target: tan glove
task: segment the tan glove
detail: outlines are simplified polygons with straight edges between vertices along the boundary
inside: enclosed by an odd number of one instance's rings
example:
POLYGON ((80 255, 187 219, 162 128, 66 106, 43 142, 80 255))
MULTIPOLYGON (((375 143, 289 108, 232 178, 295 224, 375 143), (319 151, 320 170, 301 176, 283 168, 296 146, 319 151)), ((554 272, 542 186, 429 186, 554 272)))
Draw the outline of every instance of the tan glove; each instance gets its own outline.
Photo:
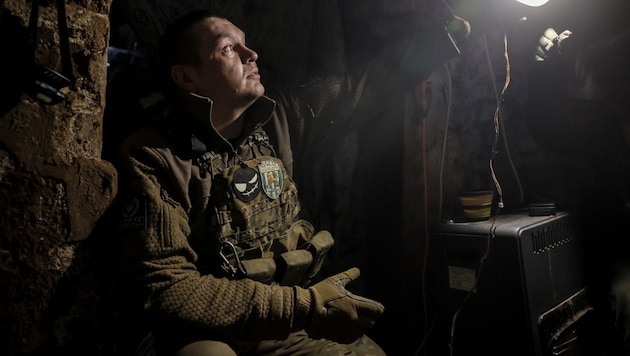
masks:
POLYGON ((375 324, 376 320, 384 311, 384 307, 381 303, 353 294, 344 288, 349 282, 359 277, 361 271, 357 268, 352 268, 344 272, 330 277, 306 289, 295 287, 296 293, 296 314, 294 318, 294 328, 303 326, 311 338, 323 338, 342 343, 350 343, 362 336, 375 324))

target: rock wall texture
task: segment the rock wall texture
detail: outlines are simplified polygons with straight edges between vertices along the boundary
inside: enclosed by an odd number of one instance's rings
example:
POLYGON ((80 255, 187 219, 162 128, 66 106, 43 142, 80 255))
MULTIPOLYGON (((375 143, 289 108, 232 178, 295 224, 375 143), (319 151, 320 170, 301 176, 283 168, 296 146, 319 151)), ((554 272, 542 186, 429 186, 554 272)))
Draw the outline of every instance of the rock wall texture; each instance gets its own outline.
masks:
POLYGON ((32 1, 4 1, 0 37, 2 49, 2 110, 0 118, 0 271, 0 349, 4 355, 24 354, 37 350, 43 350, 77 342, 90 322, 97 300, 91 284, 89 263, 82 258, 82 246, 116 194, 116 172, 110 164, 100 159, 101 145, 102 115, 105 104, 106 68, 109 36, 109 1, 65 1, 65 8, 58 8, 56 2, 39 2, 37 24, 31 27, 32 1), (58 10, 65 11, 68 27, 67 37, 72 71, 64 73, 73 82, 61 91, 66 98, 61 102, 53 105, 44 104, 29 93, 35 66, 46 66, 62 72, 61 42, 65 36, 59 29, 58 10), (35 46, 30 45, 35 38, 35 46))

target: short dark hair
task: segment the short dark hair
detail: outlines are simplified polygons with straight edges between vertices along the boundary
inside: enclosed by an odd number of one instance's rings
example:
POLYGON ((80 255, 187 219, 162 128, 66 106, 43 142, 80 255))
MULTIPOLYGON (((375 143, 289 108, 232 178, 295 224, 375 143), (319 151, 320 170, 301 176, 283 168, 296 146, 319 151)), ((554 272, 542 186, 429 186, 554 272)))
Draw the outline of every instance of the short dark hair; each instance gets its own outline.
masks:
POLYGON ((180 64, 198 64, 200 60, 198 51, 199 47, 199 39, 190 29, 196 24, 210 17, 225 18, 209 10, 202 9, 189 12, 178 18, 168 25, 162 35, 159 43, 158 60, 158 70, 163 89, 167 95, 173 94, 176 89, 176 86, 171 77, 170 72, 173 65, 180 64))

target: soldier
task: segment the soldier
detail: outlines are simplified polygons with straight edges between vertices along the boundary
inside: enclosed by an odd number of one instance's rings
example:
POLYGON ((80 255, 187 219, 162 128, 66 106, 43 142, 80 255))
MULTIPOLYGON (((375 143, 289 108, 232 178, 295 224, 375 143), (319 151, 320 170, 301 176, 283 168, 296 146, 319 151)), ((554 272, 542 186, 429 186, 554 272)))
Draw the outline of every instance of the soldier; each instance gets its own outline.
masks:
MULTIPOLYGON (((384 355, 384 351, 366 335, 384 311, 384 306, 378 302, 349 292, 345 285, 359 277, 359 268, 354 268, 313 282, 333 241, 330 232, 316 229, 303 215, 293 176, 293 155, 289 132, 305 136, 323 106, 308 106, 308 118, 304 114, 307 105, 290 105, 300 96, 278 94, 275 100, 267 96, 257 66, 258 53, 247 47, 243 31, 226 19, 203 10, 183 15, 166 29, 160 45, 160 66, 165 82, 164 92, 166 98, 153 108, 154 122, 131 135, 122 145, 116 164, 119 171, 120 222, 118 226, 120 273, 126 303, 142 322, 154 350, 160 355, 232 355, 357 354, 384 355)), ((444 30, 438 40, 447 42, 444 52, 422 66, 408 82, 428 73, 429 68, 455 55, 458 49, 444 30)))

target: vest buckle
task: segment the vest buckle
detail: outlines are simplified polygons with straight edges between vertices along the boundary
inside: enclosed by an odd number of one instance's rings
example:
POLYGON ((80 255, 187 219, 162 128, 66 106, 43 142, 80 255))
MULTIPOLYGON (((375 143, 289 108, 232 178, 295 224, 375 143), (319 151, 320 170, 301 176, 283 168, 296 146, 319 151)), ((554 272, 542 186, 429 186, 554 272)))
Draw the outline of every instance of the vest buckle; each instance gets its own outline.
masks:
POLYGON ((222 260, 222 269, 232 277, 247 277, 247 272, 243 264, 238 255, 237 251, 236 246, 227 240, 223 240, 219 249, 219 254, 222 260), (233 258, 234 262, 232 263, 228 257, 230 254, 233 258), (228 249, 227 254, 225 253, 225 249, 228 249))

